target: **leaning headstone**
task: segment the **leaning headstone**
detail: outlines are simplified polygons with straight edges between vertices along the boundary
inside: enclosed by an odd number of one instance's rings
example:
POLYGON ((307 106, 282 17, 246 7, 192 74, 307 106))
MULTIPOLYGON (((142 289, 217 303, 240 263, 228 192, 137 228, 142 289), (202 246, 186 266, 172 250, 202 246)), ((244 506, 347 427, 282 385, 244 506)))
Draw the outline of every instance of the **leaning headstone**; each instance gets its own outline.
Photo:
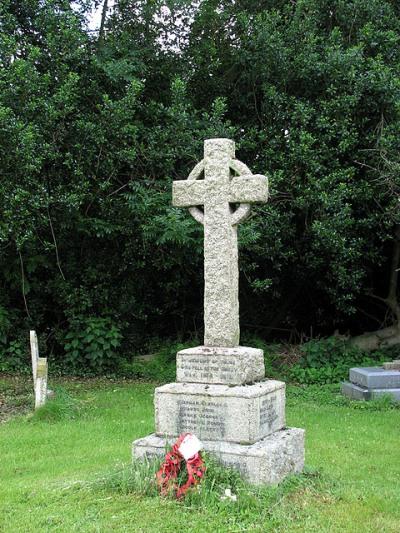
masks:
POLYGON ((234 142, 228 139, 211 139, 204 142, 204 159, 194 167, 187 180, 173 182, 173 204, 178 207, 186 207, 194 218, 204 226, 204 345, 177 352, 177 382, 158 387, 155 391, 155 433, 133 442, 133 457, 140 458, 165 454, 166 443, 173 442, 181 433, 190 432, 200 438, 206 450, 219 459, 224 465, 238 469, 247 480, 255 484, 269 484, 279 482, 289 473, 302 471, 304 463, 304 429, 287 428, 285 422, 285 383, 265 378, 263 350, 239 346, 238 258, 237 225, 249 215, 251 203, 266 202, 268 197, 268 181, 265 176, 252 174, 246 165, 236 159, 234 142))
POLYGON ((48 372, 47 358, 39 357, 38 341, 37 336, 35 331, 31 330, 30 333, 30 339, 33 377, 35 401, 35 410, 45 404, 48 394, 47 386, 48 372))

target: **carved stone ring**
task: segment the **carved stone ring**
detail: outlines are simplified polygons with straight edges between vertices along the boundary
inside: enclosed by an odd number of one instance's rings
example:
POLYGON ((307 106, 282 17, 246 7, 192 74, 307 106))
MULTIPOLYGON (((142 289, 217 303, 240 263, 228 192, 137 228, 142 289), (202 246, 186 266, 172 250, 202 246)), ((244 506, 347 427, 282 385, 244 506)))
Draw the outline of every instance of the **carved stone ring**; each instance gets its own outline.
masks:
MULTIPOLYGON (((235 211, 232 211, 231 222, 232 225, 236 225, 245 220, 249 216, 251 208, 250 204, 246 203, 240 203, 238 207, 235 211)), ((242 162, 236 159, 231 159, 228 167, 239 176, 248 177, 253 175, 248 167, 242 162)), ((196 180, 200 178, 204 170, 204 159, 197 163, 186 180, 196 180)), ((196 206, 188 208, 190 213, 197 222, 204 224, 204 212, 196 206)))

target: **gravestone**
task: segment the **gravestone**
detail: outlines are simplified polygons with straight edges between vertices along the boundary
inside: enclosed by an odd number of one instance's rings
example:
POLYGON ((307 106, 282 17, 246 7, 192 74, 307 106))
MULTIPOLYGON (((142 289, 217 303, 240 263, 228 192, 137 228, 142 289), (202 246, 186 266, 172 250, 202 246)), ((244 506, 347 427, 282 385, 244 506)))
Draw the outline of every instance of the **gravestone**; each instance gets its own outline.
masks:
POLYGON ((32 362, 32 370, 34 387, 35 403, 35 410, 45 404, 48 394, 47 386, 48 372, 47 358, 39 357, 38 341, 37 336, 35 331, 31 330, 30 335, 31 356, 32 362))
POLYGON ((265 378, 263 350, 239 346, 238 257, 237 226, 250 214, 250 204, 268 201, 268 181, 265 176, 252 174, 246 165, 236 159, 234 142, 228 139, 211 139, 204 142, 204 159, 196 165, 186 180, 173 182, 173 205, 188 208, 190 213, 204 228, 204 345, 180 351, 177 355, 177 382, 158 387, 155 391, 155 433, 133 442, 133 458, 139 458, 164 455, 166 446, 184 432, 191 432, 201 439, 205 449, 219 459, 224 465, 238 469, 247 480, 255 484, 277 483, 290 473, 302 471, 304 464, 304 430, 285 426, 285 383, 265 378))
POLYGON ((390 362, 386 362, 383 364, 383 368, 386 370, 395 370, 400 371, 400 360, 394 360, 390 362))
POLYGON ((383 395, 389 395, 396 401, 400 401, 400 365, 397 360, 390 363, 384 363, 382 367, 361 367, 351 368, 349 372, 349 381, 342 383, 341 389, 343 394, 351 399, 362 400, 368 400, 375 399, 383 395))

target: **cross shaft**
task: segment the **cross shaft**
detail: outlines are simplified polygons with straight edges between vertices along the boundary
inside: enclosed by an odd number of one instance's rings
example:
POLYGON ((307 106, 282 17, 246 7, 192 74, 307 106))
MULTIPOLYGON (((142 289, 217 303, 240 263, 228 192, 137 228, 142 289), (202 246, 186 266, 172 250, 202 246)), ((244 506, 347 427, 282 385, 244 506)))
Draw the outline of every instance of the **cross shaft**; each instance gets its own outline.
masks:
POLYGON ((251 174, 246 167, 235 159, 235 143, 228 139, 211 139, 204 142, 204 159, 194 177, 189 176, 188 180, 174 181, 173 186, 173 205, 180 207, 190 207, 203 206, 204 216, 199 210, 196 219, 201 220, 204 225, 204 275, 205 279, 204 296, 204 322, 205 328, 204 345, 209 346, 232 347, 239 345, 238 261, 237 226, 230 203, 251 203, 268 201, 268 182, 265 176, 251 174), (246 170, 246 175, 231 177, 232 171, 238 165, 246 170), (202 169, 204 173, 204 179, 196 180, 202 169))

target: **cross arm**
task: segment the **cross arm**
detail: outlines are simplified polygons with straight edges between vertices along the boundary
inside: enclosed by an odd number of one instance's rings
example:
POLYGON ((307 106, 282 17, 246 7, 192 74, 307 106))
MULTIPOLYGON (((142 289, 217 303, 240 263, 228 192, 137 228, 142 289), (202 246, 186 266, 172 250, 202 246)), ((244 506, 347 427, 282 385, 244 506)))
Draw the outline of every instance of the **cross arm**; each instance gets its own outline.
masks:
POLYGON ((206 185, 204 180, 181 180, 173 182, 172 201, 173 205, 177 207, 190 207, 204 204, 206 185))
POLYGON ((268 199, 268 178, 262 175, 255 175, 233 177, 230 182, 229 202, 234 203, 247 203, 266 202, 268 199))

